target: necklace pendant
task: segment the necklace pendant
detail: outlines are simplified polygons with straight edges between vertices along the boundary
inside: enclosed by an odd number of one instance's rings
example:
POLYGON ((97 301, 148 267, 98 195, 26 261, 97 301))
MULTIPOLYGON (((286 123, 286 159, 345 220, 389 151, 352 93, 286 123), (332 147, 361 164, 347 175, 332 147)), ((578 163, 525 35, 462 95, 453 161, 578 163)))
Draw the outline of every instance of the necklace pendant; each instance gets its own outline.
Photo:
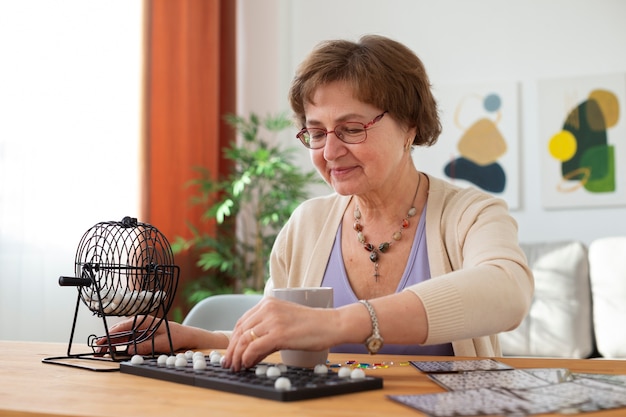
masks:
POLYGON ((372 251, 371 252, 369 257, 371 259, 369 260, 375 263, 378 261, 378 252, 376 250, 374 250, 372 251))
POLYGON ((389 248, 390 247, 390 243, 388 242, 384 242, 379 245, 378 249, 381 253, 385 253, 389 248))

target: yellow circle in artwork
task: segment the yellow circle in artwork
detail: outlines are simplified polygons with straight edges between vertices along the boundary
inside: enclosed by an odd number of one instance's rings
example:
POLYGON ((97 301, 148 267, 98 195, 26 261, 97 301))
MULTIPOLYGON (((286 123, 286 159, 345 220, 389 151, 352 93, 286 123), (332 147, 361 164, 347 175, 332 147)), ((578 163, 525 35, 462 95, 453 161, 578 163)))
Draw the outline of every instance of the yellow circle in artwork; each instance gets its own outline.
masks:
POLYGON ((577 148, 577 142, 575 137, 570 131, 563 130, 551 137, 549 144, 549 151, 552 156, 556 159, 560 161, 566 161, 570 159, 575 155, 577 148))

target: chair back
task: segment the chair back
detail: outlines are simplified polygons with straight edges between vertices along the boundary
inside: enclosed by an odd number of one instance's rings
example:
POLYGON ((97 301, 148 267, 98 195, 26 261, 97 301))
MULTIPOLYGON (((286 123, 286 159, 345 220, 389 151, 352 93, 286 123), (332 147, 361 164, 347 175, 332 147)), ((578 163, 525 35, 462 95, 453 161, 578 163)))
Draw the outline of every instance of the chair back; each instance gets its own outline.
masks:
POLYGON ((238 319, 248 310, 258 303, 264 297, 260 294, 220 294, 208 297, 195 305, 186 316, 182 324, 213 331, 218 330, 228 331, 233 329, 238 319))

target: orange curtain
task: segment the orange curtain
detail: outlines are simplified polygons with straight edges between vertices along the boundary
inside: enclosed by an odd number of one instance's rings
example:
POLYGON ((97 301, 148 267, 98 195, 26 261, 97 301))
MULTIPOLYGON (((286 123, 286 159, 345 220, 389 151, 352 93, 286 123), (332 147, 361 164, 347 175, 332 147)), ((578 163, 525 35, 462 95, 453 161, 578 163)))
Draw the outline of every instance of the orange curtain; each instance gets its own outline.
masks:
MULTIPOLYGON (((233 137, 234 133, 223 121, 223 115, 235 111, 236 62, 235 39, 235 0, 145 0, 145 80, 142 220, 159 229, 171 242, 178 236, 190 237, 187 221, 199 226, 202 209, 190 203, 193 190, 185 185, 196 175, 193 167, 202 166, 214 172, 228 172, 228 166, 222 157, 222 150, 233 137)), ((195 259, 186 254, 177 254, 175 260, 182 270, 174 307, 180 307, 185 314, 188 310, 180 290, 196 273, 195 259)), ((205 230, 210 232, 214 225, 205 224, 205 230)))

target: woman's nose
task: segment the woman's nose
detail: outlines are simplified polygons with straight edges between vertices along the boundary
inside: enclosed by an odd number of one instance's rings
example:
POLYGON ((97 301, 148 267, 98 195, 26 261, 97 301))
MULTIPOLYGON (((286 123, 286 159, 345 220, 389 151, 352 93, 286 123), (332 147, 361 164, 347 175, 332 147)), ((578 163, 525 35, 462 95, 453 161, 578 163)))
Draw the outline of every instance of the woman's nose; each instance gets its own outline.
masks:
POLYGON ((346 148, 345 143, 339 139, 334 131, 327 132, 326 142, 323 150, 324 152, 324 158, 328 161, 333 160, 342 155, 345 154, 346 148))

